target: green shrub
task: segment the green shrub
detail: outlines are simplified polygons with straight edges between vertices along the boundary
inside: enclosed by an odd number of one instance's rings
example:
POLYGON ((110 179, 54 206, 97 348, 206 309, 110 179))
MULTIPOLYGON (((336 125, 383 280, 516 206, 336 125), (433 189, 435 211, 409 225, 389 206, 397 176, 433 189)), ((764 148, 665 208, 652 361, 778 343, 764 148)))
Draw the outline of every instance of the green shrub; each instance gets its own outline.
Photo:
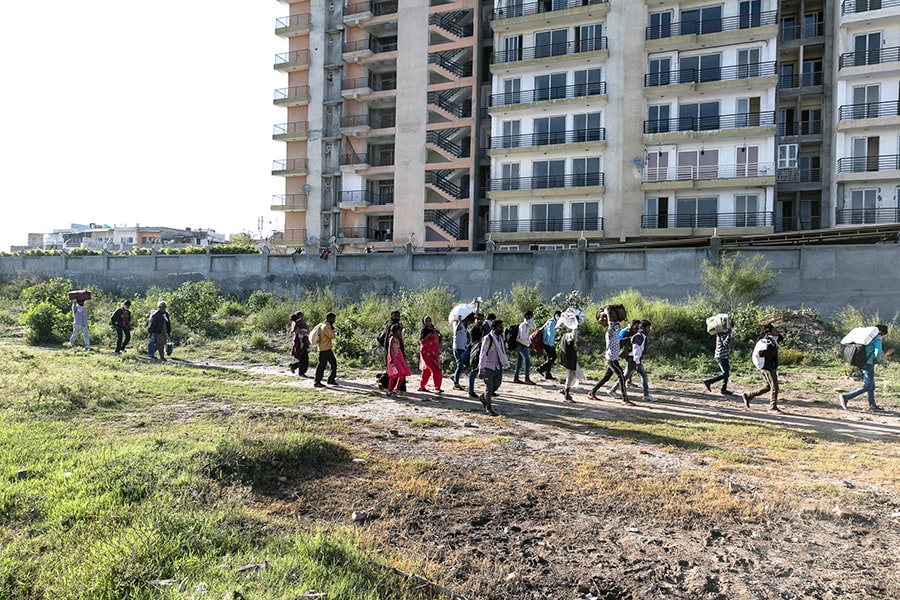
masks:
POLYGON ((55 277, 30 286, 22 290, 22 298, 23 304, 26 309, 45 302, 49 303, 56 307, 59 311, 64 312, 70 310, 71 302, 67 297, 66 293, 73 288, 72 282, 68 279, 59 277, 55 277))
POLYGON ((263 308, 251 315, 246 325, 248 329, 255 332, 268 333, 284 333, 290 328, 290 305, 281 302, 277 302, 263 308))
POLYGON ((257 350, 263 350, 269 347, 268 341, 265 335, 259 332, 254 332, 251 336, 249 340, 249 346, 257 350))
POLYGON ((223 244, 210 247, 210 254, 258 254, 260 253, 259 249, 252 245, 248 244, 247 245, 241 244, 223 244))
POLYGON ((171 298, 167 303, 167 309, 175 320, 192 331, 205 331, 211 324, 212 317, 216 312, 223 300, 219 290, 211 281, 199 281, 197 282, 185 282, 172 294, 171 298))
POLYGON ((67 315, 51 302, 41 301, 34 305, 30 306, 22 316, 22 322, 25 327, 26 338, 30 344, 44 344, 61 342, 67 322, 67 315))
POLYGON ((217 313, 217 316, 226 317, 246 317, 249 312, 245 305, 235 300, 227 300, 222 303, 217 313))
POLYGON ((250 295, 246 303, 248 309, 252 312, 257 312, 270 305, 276 300, 272 293, 260 290, 255 290, 250 295))
POLYGON ((711 306, 711 310, 731 313, 743 306, 760 302, 774 294, 776 290, 775 282, 780 275, 761 254, 755 254, 745 261, 739 252, 731 256, 721 254, 717 266, 704 259, 700 271, 700 282, 707 292, 711 306))
POLYGON ((37 256, 60 256, 61 252, 58 250, 31 249, 30 249, 24 252, 25 256, 39 257, 37 256))
POLYGON ((780 347, 778 352, 779 364, 786 366, 803 364, 805 357, 803 353, 798 350, 791 348, 780 347))
POLYGON ((99 250, 95 250, 87 248, 82 248, 73 248, 65 251, 70 256, 103 256, 103 251, 99 250))
POLYGON ((131 248, 131 254, 136 255, 148 255, 152 254, 152 249, 145 247, 138 247, 136 246, 131 248))

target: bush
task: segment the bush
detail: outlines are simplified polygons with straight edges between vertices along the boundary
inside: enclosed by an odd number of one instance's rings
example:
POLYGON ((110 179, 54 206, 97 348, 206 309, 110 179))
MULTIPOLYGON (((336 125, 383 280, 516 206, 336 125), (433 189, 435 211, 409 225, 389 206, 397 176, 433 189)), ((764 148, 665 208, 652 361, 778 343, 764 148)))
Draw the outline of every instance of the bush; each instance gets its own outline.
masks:
POLYGON ((205 331, 210 327, 212 317, 216 312, 223 300, 219 290, 211 281, 199 281, 197 282, 184 282, 172 295, 171 300, 167 302, 167 309, 175 320, 192 331, 205 331))
POLYGON ((56 307, 59 311, 64 312, 70 310, 71 302, 67 297, 66 293, 74 287, 70 280, 59 277, 55 277, 45 281, 29 286, 22 291, 22 296, 23 304, 26 309, 33 307, 45 302, 51 304, 56 307))
POLYGON ((249 313, 247 307, 243 304, 235 300, 227 300, 221 304, 217 315, 223 317, 246 317, 249 313))
POLYGON ((255 246, 248 244, 247 245, 241 244, 224 244, 220 245, 210 246, 210 254, 259 254, 260 252, 255 246))
POLYGON ((94 250, 86 248, 82 248, 73 248, 65 251, 70 256, 102 256, 104 251, 98 250, 94 250))
POLYGON ((284 333, 289 330, 290 324, 290 305, 280 302, 276 302, 268 306, 251 315, 247 323, 247 327, 250 331, 265 333, 284 333))
POLYGON ((718 266, 704 260, 701 266, 700 282, 707 292, 711 304, 710 311, 731 313, 746 305, 759 303, 775 293, 775 281, 780 275, 761 254, 754 254, 747 260, 742 260, 741 254, 737 253, 732 256, 721 255, 718 266))
POLYGON ((36 305, 30 306, 22 316, 22 321, 25 327, 27 341, 32 344, 42 344, 57 343, 62 340, 62 332, 66 329, 67 315, 61 311, 57 306, 48 301, 40 301, 36 305))
POLYGON ((257 312, 270 305, 276 300, 272 293, 259 290, 255 290, 250 295, 246 303, 248 309, 252 312, 257 312))

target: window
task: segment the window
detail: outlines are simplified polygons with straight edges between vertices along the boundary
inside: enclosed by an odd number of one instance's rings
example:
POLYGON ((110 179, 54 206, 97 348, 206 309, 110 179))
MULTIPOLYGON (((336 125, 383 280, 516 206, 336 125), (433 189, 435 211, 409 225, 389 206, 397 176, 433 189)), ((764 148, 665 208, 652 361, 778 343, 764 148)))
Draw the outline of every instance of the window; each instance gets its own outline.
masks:
POLYGON ((376 218, 375 227, 376 230, 375 235, 375 240, 384 240, 389 241, 392 239, 393 223, 393 216, 380 216, 376 218))
POLYGON ((500 146, 502 148, 510 148, 519 147, 521 144, 520 129, 521 131, 521 123, 518 119, 513 121, 504 121, 502 124, 502 138, 500 146))
POLYGON ((571 231, 601 231, 599 215, 599 202, 573 202, 571 206, 571 211, 572 215, 571 222, 571 231))
POLYGON ((744 29, 761 26, 761 0, 741 0, 739 7, 739 28, 744 29))
POLYGON ((777 168, 781 169, 786 168, 793 169, 797 168, 798 144, 783 144, 778 146, 778 155, 777 168))
POLYGON ((866 118, 874 118, 879 116, 878 111, 878 104, 880 97, 880 86, 877 84, 873 85, 866 85, 853 88, 853 118, 859 119, 866 118))
POLYGON ((795 111, 792 107, 791 109, 782 109, 778 111, 778 134, 782 136, 789 136, 798 135, 798 128, 795 119, 795 111))
POLYGON ((759 175, 759 166, 758 162, 759 150, 758 146, 741 146, 736 149, 736 177, 755 177, 759 175))
POLYGON ((500 227, 501 232, 518 232, 518 205, 500 205, 500 218, 501 222, 500 227))
POLYGON ((521 100, 521 78, 515 78, 513 79, 508 79, 503 81, 503 98, 502 105, 520 104, 521 100))
POLYGON ((394 201, 394 180, 378 180, 376 186, 378 196, 377 200, 379 204, 392 204, 394 201))
POLYGON ((763 220, 759 212, 758 203, 758 196, 755 194, 740 194, 735 196, 735 213, 734 226, 739 227, 752 227, 764 224, 763 220))
POLYGON ((681 35, 694 34, 703 34, 719 32, 722 30, 722 6, 711 6, 681 12, 681 35))
POLYGON ((717 224, 717 198, 713 197, 708 197, 704 198, 680 198, 676 199, 676 226, 693 228, 698 227, 715 227, 717 224))
POLYGON ((822 113, 821 109, 806 109, 801 111, 801 135, 815 135, 821 133, 822 113))
POLYGON ((791 63, 785 63, 778 66, 779 72, 779 77, 778 84, 781 89, 788 89, 797 87, 797 83, 795 81, 795 65, 791 63))
POLYGON ((547 75, 536 76, 534 80, 535 84, 534 101, 541 101, 553 99, 565 98, 566 92, 566 72, 547 75))
POLYGON ((678 127, 679 131, 698 131, 719 129, 719 102, 707 102, 709 103, 689 104, 684 104, 679 106, 679 120, 678 127))
POLYGON ((874 136, 872 137, 862 137, 852 138, 851 143, 851 168, 853 172, 874 171, 879 171, 879 137, 874 136))
POLYGON ((708 54, 703 56, 683 57, 680 60, 679 71, 679 83, 694 82, 702 82, 717 81, 721 79, 721 56, 718 54, 708 54))
POLYGON ((802 64, 801 86, 811 86, 822 85, 823 79, 823 65, 822 60, 806 60, 802 64))
POLYGON ((876 215, 877 189, 851 190, 850 207, 850 223, 855 224, 872 224, 876 222, 876 215))
POLYGON ((648 67, 648 72, 646 85, 650 87, 670 85, 671 58, 664 58, 650 59, 648 67))
POLYGON ((741 98, 737 99, 736 104, 735 127, 755 127, 760 125, 760 103, 761 101, 759 97, 741 98))
POLYGON ((866 12, 872 10, 876 10, 882 8, 882 0, 855 0, 855 12, 866 12))
POLYGON ((648 107, 648 118, 646 130, 647 133, 664 133, 670 131, 670 106, 666 104, 661 105, 652 105, 648 107))
POLYGON ((664 228, 668 228, 670 225, 668 221, 668 207, 669 203, 667 197, 661 197, 657 198, 646 198, 644 204, 644 215, 642 219, 642 227, 650 229, 664 228))
POLYGON ((532 189, 537 189, 560 188, 565 187, 565 160, 545 160, 532 162, 532 189))
POLYGON ((501 165, 501 189, 507 191, 520 189, 520 167, 519 163, 506 163, 501 165))
POLYGON ((784 41, 789 41, 797 38, 798 29, 796 17, 792 16, 782 18, 780 26, 780 39, 784 41))
POLYGON ((747 78, 760 76, 760 60, 761 52, 759 48, 738 50, 738 65, 737 78, 747 78))
POLYGON ((505 8, 506 16, 510 18, 523 16, 523 0, 508 0, 505 8))
POLYGON ((522 39, 521 35, 504 37, 504 52, 503 56, 504 60, 498 62, 513 62, 522 60, 522 39))
POLYGON ((532 145, 537 146, 542 145, 561 144, 566 142, 565 138, 566 116, 557 116, 555 117, 550 117, 534 119, 533 124, 532 145))
POLYGON ((602 112, 594 112, 596 113, 577 114, 573 115, 573 123, 572 142, 578 142, 599 141, 603 139, 602 130, 602 112))
POLYGON ((574 71, 575 96, 579 97, 602 94, 602 73, 601 69, 592 69, 588 70, 574 71))
POLYGON ((669 153, 666 151, 654 151, 648 152, 647 159, 647 165, 644 174, 644 181, 650 182, 665 181, 670 179, 668 172, 668 163, 669 153))
POLYGON ((679 151, 677 155, 678 166, 677 168, 679 180, 690 180, 713 179, 718 178, 718 150, 715 149, 705 150, 679 151))
POLYGON ((601 185, 601 172, 600 157, 593 158, 579 158, 573 159, 573 173, 572 177, 573 181, 573 186, 578 187, 601 185))
POLYGON ((559 56, 567 54, 567 29, 560 29, 551 31, 537 32, 534 36, 535 43, 534 54, 534 58, 544 58, 552 56, 559 56))
POLYGON ((601 50, 603 48, 602 41, 602 24, 592 24, 590 25, 584 25, 576 29, 576 45, 579 52, 588 52, 601 50))
POLYGON ((647 39, 651 40, 671 37, 672 15, 671 11, 666 11, 662 12, 650 13, 649 27, 647 33, 647 39))
POLYGON ((817 37, 823 35, 823 13, 820 11, 817 12, 807 13, 803 15, 802 38, 808 38, 817 37))
POLYGON ((531 231, 563 231, 563 203, 555 203, 553 204, 536 204, 532 205, 531 212, 532 216, 531 221, 531 231))
POLYGON ((821 160, 819 155, 799 156, 799 179, 801 183, 819 182, 821 178, 820 162, 821 160))
POLYGON ((854 66, 859 66, 877 64, 881 63, 881 33, 874 32, 855 36, 854 41, 855 50, 854 57, 854 66))

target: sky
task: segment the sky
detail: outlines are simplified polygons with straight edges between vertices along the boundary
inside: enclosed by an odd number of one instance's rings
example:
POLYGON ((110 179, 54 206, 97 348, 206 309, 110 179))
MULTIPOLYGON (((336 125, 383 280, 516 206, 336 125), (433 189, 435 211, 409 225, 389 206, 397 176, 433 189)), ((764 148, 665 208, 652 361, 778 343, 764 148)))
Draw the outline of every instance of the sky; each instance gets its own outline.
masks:
POLYGON ((289 14, 288 6, 273 0, 157 0, 151 3, 128 0, 5 0, 0 3, 0 101, 0 250, 27 243, 27 234, 70 228, 71 223, 206 228, 227 235, 246 231, 258 236, 262 217, 262 236, 283 227, 283 216, 270 210, 272 194, 284 193, 284 180, 271 176, 272 160, 285 157, 285 145, 271 140, 273 125, 287 121, 286 110, 272 105, 274 89, 288 86, 287 77, 273 69, 275 53, 288 51, 287 41, 274 35, 275 19, 289 14))

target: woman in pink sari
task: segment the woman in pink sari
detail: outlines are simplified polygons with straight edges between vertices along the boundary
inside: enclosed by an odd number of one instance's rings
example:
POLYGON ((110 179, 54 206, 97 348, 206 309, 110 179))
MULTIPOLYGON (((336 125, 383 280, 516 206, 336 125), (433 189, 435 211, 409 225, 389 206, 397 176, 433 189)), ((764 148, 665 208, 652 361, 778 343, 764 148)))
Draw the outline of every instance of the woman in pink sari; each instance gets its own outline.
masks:
POLYGON ((440 333, 434 326, 430 317, 426 315, 423 319, 423 326, 420 332, 420 356, 419 367, 421 371, 421 379, 418 391, 426 391, 425 387, 430 377, 433 379, 433 383, 436 393, 441 394, 442 374, 440 363, 440 344, 442 337, 440 333))
POLYGON ((389 339, 387 357, 387 372, 389 380, 387 394, 388 396, 399 395, 399 391, 395 391, 406 378, 411 375, 411 371, 405 359, 402 342, 402 332, 403 328, 401 324, 397 323, 391 327, 391 335, 389 339))

